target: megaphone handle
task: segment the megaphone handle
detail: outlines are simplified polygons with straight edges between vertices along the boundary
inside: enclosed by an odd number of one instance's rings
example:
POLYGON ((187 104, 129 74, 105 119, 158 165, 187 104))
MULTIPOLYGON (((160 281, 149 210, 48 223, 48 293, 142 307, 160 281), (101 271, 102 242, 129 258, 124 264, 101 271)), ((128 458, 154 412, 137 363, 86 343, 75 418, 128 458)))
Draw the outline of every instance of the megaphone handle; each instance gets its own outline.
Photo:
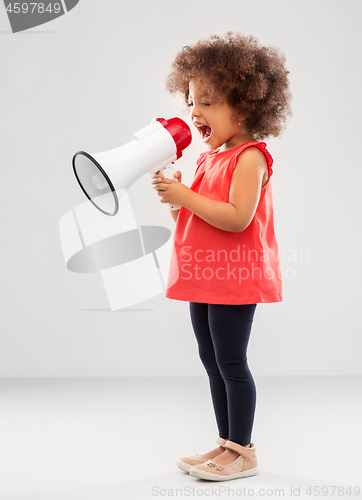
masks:
MULTIPOLYGON (((175 173, 175 168, 170 165, 169 165, 165 167, 161 169, 160 169, 164 177, 174 179, 175 181, 174 173, 168 174, 166 176, 165 171, 167 169, 172 169, 175 173)), ((166 204, 167 208, 170 210, 178 210, 182 207, 181 206, 169 204, 166 204)))

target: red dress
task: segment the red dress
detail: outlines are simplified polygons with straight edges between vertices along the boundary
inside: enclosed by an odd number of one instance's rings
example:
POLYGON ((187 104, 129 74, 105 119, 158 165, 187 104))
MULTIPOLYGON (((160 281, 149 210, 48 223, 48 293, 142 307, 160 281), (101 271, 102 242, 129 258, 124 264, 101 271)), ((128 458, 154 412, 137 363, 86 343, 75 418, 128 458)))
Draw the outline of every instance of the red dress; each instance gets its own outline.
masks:
POLYGON ((239 154, 248 147, 253 146, 259 148, 264 154, 268 163, 269 175, 267 182, 261 189, 260 199, 254 216, 248 227, 243 232, 232 232, 219 229, 206 222, 185 207, 181 207, 176 224, 167 282, 166 298, 194 302, 217 304, 245 304, 278 302, 282 301, 282 283, 279 258, 278 246, 274 230, 274 217, 271 180, 273 159, 266 148, 266 143, 250 141, 236 148, 221 152, 218 149, 202 153, 197 161, 197 168, 190 189, 208 198, 222 202, 229 202, 229 195, 233 171, 239 154))

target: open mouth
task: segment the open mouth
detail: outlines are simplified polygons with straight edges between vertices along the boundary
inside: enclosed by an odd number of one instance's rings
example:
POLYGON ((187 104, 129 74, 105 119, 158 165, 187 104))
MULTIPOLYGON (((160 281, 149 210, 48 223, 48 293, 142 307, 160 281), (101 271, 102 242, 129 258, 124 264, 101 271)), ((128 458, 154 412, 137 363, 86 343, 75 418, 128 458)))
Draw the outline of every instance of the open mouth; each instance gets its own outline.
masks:
POLYGON ((204 142, 208 140, 212 134, 212 130, 209 126, 201 124, 196 124, 196 125, 199 130, 201 134, 202 139, 204 142))

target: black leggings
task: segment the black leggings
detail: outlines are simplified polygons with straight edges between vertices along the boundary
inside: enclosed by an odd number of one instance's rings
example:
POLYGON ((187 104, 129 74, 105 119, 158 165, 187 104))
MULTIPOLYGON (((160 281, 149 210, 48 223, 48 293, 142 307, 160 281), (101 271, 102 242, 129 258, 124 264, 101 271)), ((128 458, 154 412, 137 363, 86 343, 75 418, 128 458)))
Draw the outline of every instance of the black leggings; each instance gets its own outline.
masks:
POLYGON ((256 403, 256 387, 247 363, 247 350, 256 304, 231 305, 213 304, 190 302, 190 310, 191 320, 198 344, 200 358, 208 374, 214 411, 220 437, 230 440, 244 446, 250 444, 256 403))

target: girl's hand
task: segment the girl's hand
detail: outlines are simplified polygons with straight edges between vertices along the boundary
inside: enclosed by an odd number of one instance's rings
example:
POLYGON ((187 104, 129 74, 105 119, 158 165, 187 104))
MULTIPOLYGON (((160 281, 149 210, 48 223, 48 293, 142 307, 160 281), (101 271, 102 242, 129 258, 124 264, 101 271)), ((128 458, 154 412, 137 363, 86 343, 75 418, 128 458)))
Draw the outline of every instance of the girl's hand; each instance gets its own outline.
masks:
MULTIPOLYGON (((162 171, 157 171, 152 177, 152 179, 164 178, 164 175, 160 172, 162 171)), ((174 174, 174 175, 180 183, 181 182, 182 176, 182 172, 180 171, 176 171, 174 174)), ((152 183, 154 182, 152 181, 151 181, 152 183)))
POLYGON ((180 171, 176 171, 174 174, 174 175, 178 181, 179 182, 181 182, 182 178, 182 172, 180 171))
POLYGON ((167 203, 175 205, 185 206, 186 200, 190 192, 190 188, 181 183, 182 174, 181 171, 176 171, 174 174, 177 180, 166 178, 158 171, 152 178, 153 187, 158 193, 158 195, 162 197, 161 203, 167 203))
MULTIPOLYGON (((162 173, 160 172, 162 171, 157 171, 152 177, 152 179, 158 179, 159 177, 163 178, 164 177, 162 173)), ((152 180, 151 182, 153 182, 152 180)))

